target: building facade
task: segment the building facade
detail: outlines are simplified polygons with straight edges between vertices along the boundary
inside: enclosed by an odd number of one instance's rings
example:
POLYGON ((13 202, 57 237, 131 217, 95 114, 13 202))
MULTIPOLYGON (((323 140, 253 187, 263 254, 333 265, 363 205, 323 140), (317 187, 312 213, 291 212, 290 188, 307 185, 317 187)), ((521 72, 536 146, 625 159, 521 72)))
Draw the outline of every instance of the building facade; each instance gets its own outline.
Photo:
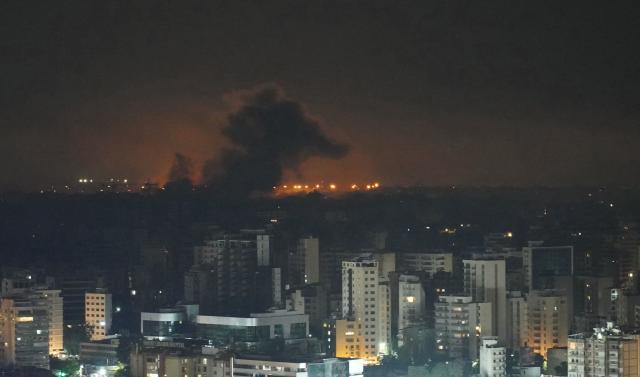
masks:
POLYGON ((520 291, 513 291, 508 293, 507 306, 507 319, 508 323, 507 328, 507 340, 506 345, 511 349, 517 349, 525 345, 528 340, 528 307, 526 298, 520 291))
POLYGON ((318 283, 320 282, 319 238, 308 237, 299 239, 295 251, 289 255, 289 283, 294 286, 318 283))
POLYGON ((91 335, 91 341, 103 340, 110 332, 112 321, 112 298, 111 294, 104 291, 98 291, 85 293, 85 324, 89 327, 91 335))
POLYGON ((377 260, 366 256, 362 256, 342 263, 342 322, 336 324, 336 356, 341 357, 350 357, 354 350, 356 357, 372 361, 377 360, 378 356, 387 352, 390 328, 389 323, 389 292, 388 285, 381 285, 379 278, 379 264, 377 260))
POLYGON ((557 277, 566 276, 573 276, 574 272, 574 250, 573 246, 545 246, 540 242, 530 242, 529 246, 522 248, 523 260, 524 286, 526 290, 547 289, 553 287, 553 279, 557 277))
POLYGON ((47 299, 39 294, 24 293, 16 296, 3 298, 0 302, 0 362, 4 365, 22 367, 33 367, 45 369, 49 369, 49 334, 50 318, 47 299))
POLYGON ((401 265, 404 270, 413 271, 421 271, 426 273, 430 277, 436 273, 441 271, 446 272, 453 272, 453 253, 402 253, 398 255, 400 267, 401 265))
POLYGON ((636 377, 640 375, 640 336, 625 334, 610 323, 604 328, 596 328, 594 332, 590 334, 586 333, 571 335, 568 342, 568 377, 636 377))
POLYGON ((548 349, 559 347, 566 347, 569 330, 569 311, 566 296, 550 289, 544 291, 532 291, 527 298, 528 313, 527 346, 531 348, 534 352, 539 354, 546 358, 548 349))
POLYGON ((466 358, 473 359, 478 358, 481 335, 493 333, 492 308, 491 303, 478 303, 468 296, 440 296, 435 306, 436 351, 453 358, 466 358))
POLYGON ((506 343, 508 338, 507 329, 507 300, 506 277, 506 268, 505 261, 501 259, 487 259, 485 260, 464 260, 464 291, 465 295, 471 297, 474 302, 486 302, 491 304, 492 310, 492 333, 483 332, 484 335, 497 335, 501 342, 506 343))
POLYGON ((306 361, 292 361, 266 360, 243 358, 233 358, 233 375, 239 377, 255 377, 259 376, 264 377, 362 377, 364 368, 363 360, 353 359, 330 359, 306 361))
POLYGON ((421 281, 417 276, 409 275, 400 275, 398 279, 398 314, 397 318, 398 322, 398 334, 400 334, 407 328, 414 324, 424 320, 426 313, 425 293, 421 281))
POLYGON ((64 352, 63 331, 64 326, 63 307, 63 300, 60 290, 45 289, 36 291, 43 296, 47 303, 47 308, 49 315, 49 327, 48 331, 49 339, 49 355, 58 356, 64 352))

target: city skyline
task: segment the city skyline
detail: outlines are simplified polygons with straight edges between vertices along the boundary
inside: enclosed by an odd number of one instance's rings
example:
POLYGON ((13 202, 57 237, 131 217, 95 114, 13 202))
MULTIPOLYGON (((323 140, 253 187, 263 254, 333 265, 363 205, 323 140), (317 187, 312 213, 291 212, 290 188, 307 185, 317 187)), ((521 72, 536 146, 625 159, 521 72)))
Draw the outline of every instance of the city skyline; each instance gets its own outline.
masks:
POLYGON ((619 3, 572 4, 554 1, 384 0, 351 1, 331 0, 153 0, 0 1, 0 304, 0 377, 640 377, 640 153, 640 53, 639 13, 619 3))

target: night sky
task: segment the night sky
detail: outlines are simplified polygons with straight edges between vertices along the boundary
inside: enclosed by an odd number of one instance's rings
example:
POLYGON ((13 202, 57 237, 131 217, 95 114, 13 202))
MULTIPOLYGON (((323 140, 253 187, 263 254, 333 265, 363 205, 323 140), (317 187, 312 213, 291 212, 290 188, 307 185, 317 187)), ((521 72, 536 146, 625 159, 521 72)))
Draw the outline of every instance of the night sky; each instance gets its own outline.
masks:
POLYGON ((639 184, 640 98, 640 32, 638 12, 616 2, 505 1, 177 1, 11 1, 0 1, 0 189, 35 189, 46 184, 64 184, 83 176, 165 180, 176 152, 189 156, 197 166, 220 154, 227 141, 220 131, 227 125, 236 92, 270 85, 277 88, 320 126, 331 140, 350 145, 346 158, 311 158, 296 172, 289 172, 291 179, 349 181, 379 180, 387 185, 518 185, 639 184))

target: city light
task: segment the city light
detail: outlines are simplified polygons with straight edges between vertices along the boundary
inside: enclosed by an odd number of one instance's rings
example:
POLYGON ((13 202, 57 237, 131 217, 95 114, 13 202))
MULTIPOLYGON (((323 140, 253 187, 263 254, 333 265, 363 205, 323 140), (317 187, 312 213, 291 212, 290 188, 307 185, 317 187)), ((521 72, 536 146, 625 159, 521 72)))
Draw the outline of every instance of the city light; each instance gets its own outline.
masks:
POLYGON ((640 129, 639 18, 631 8, 610 2, 535 2, 508 3, 295 1, 271 2, 159 1, 149 7, 133 1, 100 2, 14 1, 4 10, 0 148, 0 376, 101 377, 220 377, 224 376, 333 377, 468 377, 473 376, 640 377, 640 229, 640 129))
POLYGON ((273 191, 275 195, 283 195, 305 193, 309 193, 314 191, 323 192, 327 191, 329 192, 358 191, 362 189, 368 191, 380 189, 381 185, 378 181, 373 183, 362 183, 364 184, 353 183, 346 185, 341 185, 337 183, 331 183, 327 184, 319 183, 305 183, 283 184, 279 186, 273 186, 273 191))

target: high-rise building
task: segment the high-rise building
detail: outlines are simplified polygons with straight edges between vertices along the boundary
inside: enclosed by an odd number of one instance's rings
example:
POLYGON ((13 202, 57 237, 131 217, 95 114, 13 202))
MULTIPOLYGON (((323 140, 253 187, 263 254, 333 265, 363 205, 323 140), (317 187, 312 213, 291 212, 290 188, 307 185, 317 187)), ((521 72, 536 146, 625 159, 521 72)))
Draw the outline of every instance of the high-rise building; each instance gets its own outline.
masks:
POLYGON ((484 245, 486 253, 503 253, 512 250, 515 245, 513 232, 508 231, 507 232, 493 233, 486 234, 484 237, 484 245))
POLYGON ((49 329, 48 333, 49 337, 49 355, 58 356, 64 352, 63 335, 63 299, 61 296, 61 290, 45 289, 42 290, 37 290, 36 292, 44 297, 47 303, 47 308, 49 315, 49 329))
POLYGON ((338 313, 332 313, 328 318, 323 321, 323 333, 321 337, 322 345, 322 349, 328 357, 335 357, 336 341, 336 323, 339 319, 338 313))
MULTIPOLYGON (((206 241, 204 245, 199 246, 194 249, 194 259, 196 265, 205 265, 212 282, 212 290, 207 292, 207 296, 212 296, 206 300, 211 303, 211 311, 215 314, 247 314, 255 309, 256 284, 257 252, 257 239, 255 234, 245 233, 237 235, 224 235, 213 240, 206 241)), ((208 311, 204 302, 202 302, 203 312, 208 311)))
POLYGON ((75 273, 62 278, 60 286, 63 299, 64 325, 80 325, 85 323, 85 293, 94 291, 104 286, 102 279, 94 276, 77 277, 75 273))
POLYGON ((308 285, 295 290, 291 294, 291 300, 292 310, 304 313, 309 316, 309 321, 310 333, 316 337, 321 337, 323 330, 323 321, 327 318, 328 312, 328 300, 325 288, 321 284, 317 283, 316 284, 308 285))
POLYGON ((623 226, 620 233, 615 239, 613 243, 613 247, 615 251, 614 257, 617 263, 617 279, 623 287, 635 294, 638 288, 637 279, 640 268, 640 231, 637 224, 632 223, 623 226))
POLYGON ((273 243, 274 239, 272 235, 266 234, 257 234, 256 238, 257 260, 257 265, 261 267, 265 267, 273 265, 273 256, 274 248, 273 243))
POLYGON ((635 307, 640 304, 640 295, 632 295, 619 288, 611 288, 609 291, 608 311, 606 316, 608 320, 613 322, 617 325, 625 328, 636 327, 638 322, 636 320, 635 307))
POLYGON ((342 262, 342 285, 343 289, 342 300, 342 320, 336 322, 336 357, 356 357, 365 359, 371 362, 377 360, 378 356, 387 352, 390 331, 389 304, 389 292, 388 285, 381 285, 379 273, 379 262, 367 255, 342 262))
POLYGON ((397 256, 400 260, 399 263, 403 270, 412 271, 421 271, 426 273, 428 277, 432 277, 436 273, 440 271, 447 272, 453 272, 453 253, 402 253, 397 256))
POLYGON ((612 277, 577 276, 576 279, 576 296, 574 300, 576 311, 576 315, 586 316, 591 315, 605 318, 608 314, 611 290, 614 286, 614 282, 612 277))
POLYGON ((436 351, 453 358, 465 357, 473 360, 478 357, 480 342, 480 337, 484 334, 493 334, 492 305, 486 302, 478 303, 473 301, 472 297, 464 296, 440 296, 435 306, 436 351))
POLYGON ((271 274, 270 276, 271 280, 271 302, 274 308, 281 308, 284 306, 283 293, 284 284, 283 283, 282 269, 278 267, 270 268, 271 274))
POLYGON ((506 347, 500 344, 497 337, 482 337, 481 341, 479 363, 480 373, 480 377, 506 377, 506 347))
POLYGON ((590 334, 585 333, 570 335, 568 342, 568 377, 635 377, 640 376, 640 365, 638 361, 640 353, 640 336, 636 335, 625 334, 617 328, 613 328, 613 323, 609 323, 606 328, 596 328, 594 333, 590 334))
POLYGON ((33 292, 26 292, 15 296, 2 298, 0 302, 0 363, 7 365, 14 365, 20 367, 33 367, 49 369, 49 355, 50 343, 49 338, 50 316, 48 299, 41 294, 33 292))
POLYGON ((398 323, 397 327, 398 331, 398 337, 404 330, 412 325, 424 320, 426 310, 425 293, 419 277, 411 275, 400 275, 398 279, 398 313, 397 317, 398 323))
POLYGON ((351 252, 339 252, 327 251, 320 254, 320 279, 323 285, 325 285, 329 294, 335 293, 340 294, 341 290, 342 276, 341 278, 342 270, 342 262, 350 260, 359 256, 361 253, 351 252))
POLYGON ((201 312, 207 314, 211 314, 215 312, 216 289, 215 285, 217 282, 215 272, 217 271, 210 265, 202 264, 204 265, 193 265, 189 270, 185 272, 184 279, 184 300, 188 303, 199 304, 201 312))
POLYGON ((381 281, 388 281, 391 273, 397 271, 397 262, 396 253, 388 252, 382 253, 375 253, 365 254, 378 261, 379 271, 379 276, 381 281))
POLYGON ((368 341, 369 333, 366 339, 364 335, 364 324, 360 321, 351 318, 345 318, 335 320, 335 348, 333 352, 337 357, 350 358, 363 358, 369 363, 374 363, 377 359, 377 354, 375 350, 370 350, 369 346, 372 342, 368 341))
POLYGON ((289 283, 294 286, 307 284, 311 284, 320 282, 319 242, 318 238, 309 237, 305 238, 301 238, 298 242, 296 250, 289 257, 289 283))
POLYGON ((378 354, 385 355, 389 354, 392 348, 391 313, 391 290, 389 281, 381 279, 378 286, 378 308, 377 312, 378 316, 377 320, 378 342, 378 354))
POLYGON ((506 345, 510 349, 517 349, 523 346, 528 340, 528 307, 526 299, 520 291, 513 291, 508 293, 507 306, 507 332, 508 332, 506 345))
POLYGON ((532 291, 527 298, 528 313, 527 346, 531 348, 534 352, 546 357, 548 349, 556 347, 566 347, 569 328, 569 313, 566 296, 558 292, 551 290, 546 290, 542 291, 532 291))
POLYGON ((9 296, 22 293, 34 287, 40 285, 36 276, 29 270, 20 270, 12 269, 8 275, 2 278, 0 286, 1 287, 0 296, 9 296))
POLYGON ((60 294, 61 290, 51 289, 54 285, 53 280, 39 280, 29 272, 25 271, 22 276, 15 274, 11 277, 2 279, 2 297, 18 297, 29 298, 33 300, 45 300, 47 304, 47 308, 49 321, 49 329, 48 333, 49 339, 49 355, 57 356, 64 352, 63 339, 63 299, 60 294), (42 284, 34 284, 39 281, 42 284))
POLYGON ((501 259, 484 259, 482 260, 464 260, 464 291, 466 296, 470 296, 474 302, 486 302, 491 304, 492 308, 492 333, 483 332, 484 335, 497 335, 501 342, 507 343, 507 298, 505 261, 501 259))
POLYGON ((89 327, 91 335, 91 341, 103 340, 110 332, 112 320, 112 298, 111 294, 104 291, 95 291, 97 292, 85 293, 85 324, 89 327))
POLYGON ((542 242, 529 242, 529 246, 522 248, 523 256, 524 288, 528 290, 543 289, 554 288, 554 278, 564 276, 573 276, 574 272, 574 250, 573 246, 542 246, 542 242))

